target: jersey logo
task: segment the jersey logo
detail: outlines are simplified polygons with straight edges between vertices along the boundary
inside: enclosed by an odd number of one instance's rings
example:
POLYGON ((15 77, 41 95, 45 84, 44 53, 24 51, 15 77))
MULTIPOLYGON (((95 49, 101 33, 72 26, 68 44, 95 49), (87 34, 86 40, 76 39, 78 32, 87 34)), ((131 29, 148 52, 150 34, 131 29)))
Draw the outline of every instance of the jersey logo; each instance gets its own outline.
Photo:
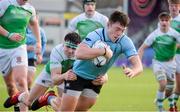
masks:
POLYGON ((16 61, 17 63, 21 63, 22 62, 22 58, 20 57, 16 57, 16 61))
POLYGON ((84 39, 87 41, 91 41, 91 39, 87 38, 84 39))

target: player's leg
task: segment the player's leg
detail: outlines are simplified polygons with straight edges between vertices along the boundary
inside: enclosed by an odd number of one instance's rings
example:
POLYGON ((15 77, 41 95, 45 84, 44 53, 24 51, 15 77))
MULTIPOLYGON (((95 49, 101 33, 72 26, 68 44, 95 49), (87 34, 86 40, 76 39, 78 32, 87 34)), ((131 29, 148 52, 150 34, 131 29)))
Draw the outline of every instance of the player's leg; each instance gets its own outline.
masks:
POLYGON ((52 83, 52 81, 50 75, 51 74, 48 74, 45 70, 44 68, 42 71, 36 79, 35 81, 35 85, 32 88, 30 92, 29 104, 31 104, 32 102, 31 108, 32 110, 36 110, 44 106, 48 105, 47 100, 48 102, 48 96, 53 94, 54 95, 55 95, 54 92, 47 92, 46 94, 44 93, 48 90, 47 89, 54 86, 52 83))
POLYGON ((169 111, 174 111, 174 97, 173 93, 174 85, 174 81, 168 79, 167 82, 166 88, 165 95, 167 97, 169 104, 169 108, 170 106, 169 111))
MULTIPOLYGON (((19 47, 11 50, 10 55, 11 55, 11 59, 9 60, 13 60, 11 62, 11 73, 18 89, 21 94, 18 97, 18 101, 20 101, 20 110, 22 111, 26 111, 28 109, 26 105, 26 103, 28 99, 29 96, 27 84, 27 54, 26 47, 27 46, 23 45, 19 47), (22 102, 24 103, 21 103, 22 102)), ((14 101, 10 100, 14 98, 13 97, 9 97, 6 101, 5 103, 10 106, 12 106, 12 102, 14 101)))
POLYGON ((78 103, 79 98, 83 90, 85 85, 86 85, 87 81, 87 80, 84 79, 78 76, 77 75, 77 79, 73 81, 64 81, 65 86, 63 95, 62 96, 61 102, 60 111, 75 111, 76 107, 78 103))
POLYGON ((180 63, 180 54, 176 54, 176 57, 175 58, 177 66, 176 67, 176 72, 175 81, 176 85, 175 83, 176 87, 175 85, 174 97, 174 100, 175 104, 176 104, 179 98, 180 94, 180 65, 179 67, 180 63))
POLYGON ((11 72, 9 73, 5 76, 3 77, 5 82, 6 87, 8 92, 9 97, 10 96, 14 95, 19 92, 17 88, 12 75, 11 72))
POLYGON ((34 100, 38 98, 45 93, 48 89, 49 88, 38 84, 35 84, 32 88, 30 92, 29 100, 28 101, 28 105, 30 106, 34 100))
POLYGON ((12 73, 14 77, 14 79, 16 83, 17 87, 21 94, 20 95, 18 98, 18 99, 20 102, 20 106, 19 106, 21 111, 26 111, 28 109, 26 104, 28 99, 29 95, 27 84, 27 67, 25 66, 17 66, 13 68, 12 73))
MULTIPOLYGON (((4 80, 6 85, 9 96, 14 96, 12 95, 16 96, 19 95, 19 92, 13 79, 11 72, 7 75, 5 77, 4 75, 4 80)), ((14 107, 14 111, 19 112, 20 111, 19 106, 19 104, 15 104, 14 107)), ((6 107, 5 104, 4 106, 6 107)))
POLYGON ((164 63, 164 65, 163 65, 166 71, 167 80, 166 91, 166 97, 168 98, 169 106, 169 111, 174 111, 175 110, 174 101, 173 89, 174 89, 175 74, 176 70, 176 64, 175 60, 171 60, 169 61, 164 63))
POLYGON ((79 98, 78 103, 76 109, 76 111, 88 111, 96 102, 98 95, 98 93, 97 93, 91 89, 84 89, 80 97, 79 98))
POLYGON ((32 83, 33 83, 34 77, 36 72, 36 68, 35 61, 34 59, 28 59, 28 73, 27 77, 28 87, 29 91, 30 91, 32 83))
POLYGON ((58 94, 57 98, 56 96, 52 97, 50 97, 48 98, 48 102, 51 106, 53 109, 53 110, 58 111, 60 110, 61 98, 64 91, 64 83, 63 83, 59 85, 58 86, 57 88, 58 94))
POLYGON ((165 90, 167 82, 167 78, 165 72, 165 71, 161 63, 162 62, 159 62, 155 60, 153 60, 153 71, 159 86, 157 91, 156 98, 156 104, 158 111, 162 111, 164 110, 163 107, 163 102, 165 98, 165 90))
POLYGON ((64 92, 62 96, 60 110, 63 111, 74 111, 76 108, 80 94, 81 94, 79 91, 69 90, 65 93, 64 92))

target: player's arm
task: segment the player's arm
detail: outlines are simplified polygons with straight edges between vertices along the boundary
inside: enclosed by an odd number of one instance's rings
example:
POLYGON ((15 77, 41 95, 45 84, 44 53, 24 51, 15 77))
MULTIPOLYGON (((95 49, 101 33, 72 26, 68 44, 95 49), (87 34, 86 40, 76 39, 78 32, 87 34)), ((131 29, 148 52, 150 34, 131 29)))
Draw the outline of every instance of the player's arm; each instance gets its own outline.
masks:
POLYGON ((107 72, 104 76, 104 74, 99 76, 94 80, 91 82, 95 85, 102 85, 106 83, 107 83, 108 79, 108 77, 107 72))
POLYGON ((136 76, 142 72, 143 70, 142 64, 140 59, 138 55, 133 55, 135 56, 131 56, 129 59, 130 62, 132 66, 131 67, 131 68, 124 66, 123 69, 124 74, 128 77, 132 78, 136 76))
POLYGON ((144 53, 144 50, 149 47, 149 46, 144 43, 143 43, 138 50, 138 54, 140 58, 141 61, 144 53))
POLYGON ((180 48, 180 44, 177 44, 177 48, 180 48))
POLYGON ((75 57, 78 59, 92 59, 99 56, 104 56, 109 59, 111 56, 112 58, 112 52, 110 48, 109 47, 103 48, 98 49, 100 48, 91 48, 87 45, 84 43, 80 43, 78 46, 77 50, 76 48, 75 57))
POLYGON ((8 31, 5 29, 0 25, 0 35, 2 35, 10 40, 18 42, 19 41, 23 38, 19 33, 12 33, 8 31))
POLYGON ((65 73, 61 74, 61 70, 62 72, 61 67, 57 68, 55 68, 51 69, 51 78, 53 82, 54 85, 58 85, 62 83, 63 83, 64 80, 76 80, 76 76, 71 69, 69 70, 65 73))
POLYGON ((5 30, 0 24, 0 34, 5 37, 8 37, 9 33, 7 30, 5 30))
POLYGON ((61 67, 55 67, 57 68, 52 68, 51 71, 51 78, 52 80, 54 85, 58 85, 62 83, 64 80, 62 76, 61 78, 61 67))

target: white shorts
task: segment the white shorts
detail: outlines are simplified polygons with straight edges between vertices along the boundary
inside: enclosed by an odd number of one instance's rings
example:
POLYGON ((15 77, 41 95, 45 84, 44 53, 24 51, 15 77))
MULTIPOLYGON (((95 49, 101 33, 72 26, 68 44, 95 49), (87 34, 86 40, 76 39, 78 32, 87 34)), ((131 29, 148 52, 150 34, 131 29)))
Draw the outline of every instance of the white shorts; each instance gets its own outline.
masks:
POLYGON ((3 75, 4 76, 5 76, 10 72, 13 67, 17 66, 21 66, 23 65, 27 67, 28 65, 27 54, 26 45, 22 45, 16 48, 10 49, 4 49, 0 48, 0 71, 3 75))
POLYGON ((58 84, 58 88, 62 89, 63 91, 64 89, 64 83, 63 83, 59 85, 58 84))
POLYGON ((173 60, 166 62, 160 62, 156 60, 153 59, 153 71, 157 79, 158 80, 169 79, 167 80, 174 81, 175 74, 176 70, 176 64, 175 60, 173 60))
POLYGON ((45 69, 42 70, 42 71, 38 76, 35 81, 35 84, 37 84, 41 85, 45 87, 54 87, 53 83, 52 82, 50 74, 45 71, 45 69))
MULTIPOLYGON (((41 85, 45 87, 53 88, 54 87, 54 83, 53 85, 50 74, 45 71, 45 69, 42 70, 42 71, 36 79, 35 82, 35 84, 37 84, 41 85)), ((64 89, 64 83, 63 83, 59 85, 58 84, 58 88, 65 90, 64 89)))
POLYGON ((179 73, 180 73, 180 54, 176 54, 175 58, 177 66, 176 67, 176 72, 179 73))

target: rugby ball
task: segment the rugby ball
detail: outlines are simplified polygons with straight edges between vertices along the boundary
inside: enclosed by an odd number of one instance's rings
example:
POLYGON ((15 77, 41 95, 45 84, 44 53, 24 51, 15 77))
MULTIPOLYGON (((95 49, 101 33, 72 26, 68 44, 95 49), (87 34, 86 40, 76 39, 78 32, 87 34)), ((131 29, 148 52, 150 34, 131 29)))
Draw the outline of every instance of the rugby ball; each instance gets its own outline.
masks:
MULTIPOLYGON (((107 63, 107 59, 103 56, 99 56, 97 57, 92 60, 95 66, 96 65, 98 67, 100 67, 106 64, 107 63)), ((107 47, 107 44, 104 42, 100 40, 96 41, 93 45, 92 48, 101 48, 99 49, 107 47)))

